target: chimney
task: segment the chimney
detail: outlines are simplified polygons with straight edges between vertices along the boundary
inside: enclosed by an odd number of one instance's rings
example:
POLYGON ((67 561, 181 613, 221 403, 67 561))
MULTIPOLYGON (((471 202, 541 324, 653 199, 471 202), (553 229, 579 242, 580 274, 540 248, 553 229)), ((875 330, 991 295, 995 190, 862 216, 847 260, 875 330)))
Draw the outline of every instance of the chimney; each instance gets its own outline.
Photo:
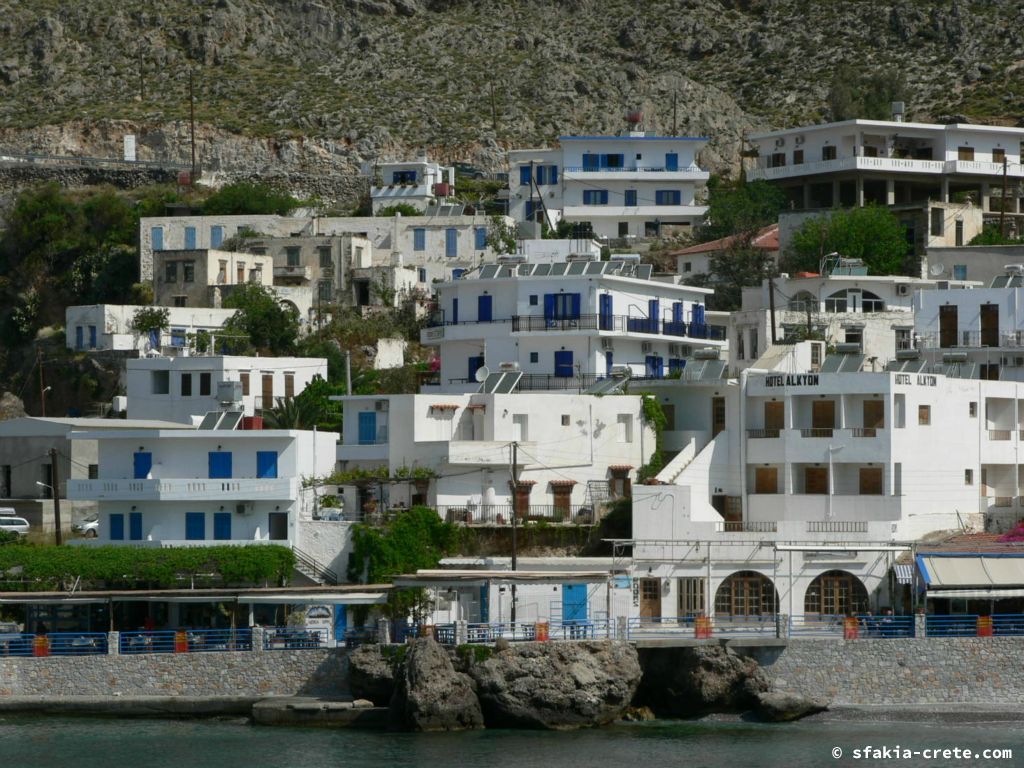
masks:
POLYGON ((895 101, 891 103, 892 120, 900 123, 904 121, 905 105, 903 101, 895 101))

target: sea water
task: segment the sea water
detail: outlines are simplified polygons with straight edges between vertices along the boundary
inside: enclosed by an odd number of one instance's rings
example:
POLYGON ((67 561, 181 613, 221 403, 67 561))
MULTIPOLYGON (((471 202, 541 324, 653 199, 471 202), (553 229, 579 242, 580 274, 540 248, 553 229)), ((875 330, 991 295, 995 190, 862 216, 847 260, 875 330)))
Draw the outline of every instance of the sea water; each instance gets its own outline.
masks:
POLYGON ((598 765, 619 768, 657 768, 661 766, 745 768, 890 765, 895 766, 1024 766, 1024 724, 1016 722, 954 722, 810 721, 786 724, 766 724, 737 721, 659 721, 572 732, 550 732, 493 730, 452 734, 412 734, 335 729, 264 727, 237 720, 129 720, 24 716, 0 717, 0 766, 12 768, 62 767, 89 768, 324 768, 434 768, 546 766, 552 768, 591 768, 598 765), (926 749, 1012 750, 1014 756, 1000 759, 924 757, 896 750, 922 751, 926 749))

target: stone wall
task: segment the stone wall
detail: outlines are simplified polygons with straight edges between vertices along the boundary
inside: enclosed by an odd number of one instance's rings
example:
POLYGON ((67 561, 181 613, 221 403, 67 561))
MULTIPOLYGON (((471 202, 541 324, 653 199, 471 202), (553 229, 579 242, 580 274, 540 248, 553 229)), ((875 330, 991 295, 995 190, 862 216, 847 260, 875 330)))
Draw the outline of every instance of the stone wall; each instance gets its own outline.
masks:
POLYGON ((926 638, 841 640, 791 639, 786 647, 760 648, 733 646, 736 651, 757 658, 768 675, 775 690, 828 699, 832 704, 864 705, 997 704, 1018 705, 1024 697, 1024 639, 1015 637, 988 638, 926 638))
POLYGON ((0 657, 0 700, 6 696, 227 696, 328 695, 347 691, 346 651, 342 649, 305 649, 258 652, 225 652, 32 658, 18 657, 0 657))

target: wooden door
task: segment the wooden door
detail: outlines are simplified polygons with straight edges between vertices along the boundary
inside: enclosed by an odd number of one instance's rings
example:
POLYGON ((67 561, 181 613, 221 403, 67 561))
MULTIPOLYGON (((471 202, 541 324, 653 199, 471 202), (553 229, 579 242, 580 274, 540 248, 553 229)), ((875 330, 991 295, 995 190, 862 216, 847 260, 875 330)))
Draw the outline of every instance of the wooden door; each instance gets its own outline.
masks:
POLYGON ((958 311, 956 305, 943 305, 939 307, 939 323, 940 347, 945 348, 958 346, 958 311))
POLYGON ((999 308, 997 304, 981 304, 980 311, 981 339, 981 346, 990 347, 995 347, 999 346, 999 308))
POLYGON ((863 427, 866 429, 884 429, 884 402, 881 400, 866 400, 863 404, 863 427))
POLYGON ((764 403, 764 427, 766 431, 771 430, 777 431, 784 429, 784 401, 770 401, 764 403))
POLYGON ((835 427, 835 401, 831 400, 817 400, 812 402, 812 429, 830 430, 835 427))
POLYGON ((760 494, 778 494, 778 467, 757 467, 755 470, 755 493, 760 494))
POLYGON ((828 494, 828 470, 824 467, 805 467, 805 494, 828 494))
POLYGON ((649 621, 656 620, 661 618, 661 580, 656 578, 645 578, 640 580, 639 590, 640 592, 640 617, 642 621, 646 620, 649 621))
POLYGON ((712 397, 712 439, 725 429, 726 414, 725 401, 725 397, 712 397))
POLYGON ((263 374, 261 379, 262 389, 262 409, 270 409, 274 407, 273 382, 273 374, 263 374))
POLYGON ((883 491, 883 473, 881 467, 862 467, 859 471, 859 491, 860 495, 882 495, 883 491))

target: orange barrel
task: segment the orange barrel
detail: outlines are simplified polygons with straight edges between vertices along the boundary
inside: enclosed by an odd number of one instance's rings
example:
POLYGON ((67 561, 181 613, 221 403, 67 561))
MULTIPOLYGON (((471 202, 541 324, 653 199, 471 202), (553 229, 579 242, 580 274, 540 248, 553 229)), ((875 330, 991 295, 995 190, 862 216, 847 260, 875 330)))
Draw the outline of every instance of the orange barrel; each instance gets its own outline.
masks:
POLYGON ((696 617, 694 623, 694 633, 696 639, 710 639, 712 636, 712 623, 710 617, 696 617))
POLYGON ((844 639, 850 640, 853 639, 857 639, 859 635, 859 630, 858 619, 854 617, 844 618, 844 639))
POLYGON ((38 657, 48 657, 50 654, 50 643, 48 637, 43 635, 39 635, 34 638, 33 645, 33 656, 38 657))
POLYGON ((993 621, 991 616, 979 616, 977 619, 977 637, 993 637, 993 621))
POLYGON ((174 653, 187 653, 189 649, 188 646, 188 642, 187 633, 183 631, 176 631, 174 637, 174 653))
POLYGON ((549 641, 549 622, 539 622, 535 624, 535 641, 549 641))

